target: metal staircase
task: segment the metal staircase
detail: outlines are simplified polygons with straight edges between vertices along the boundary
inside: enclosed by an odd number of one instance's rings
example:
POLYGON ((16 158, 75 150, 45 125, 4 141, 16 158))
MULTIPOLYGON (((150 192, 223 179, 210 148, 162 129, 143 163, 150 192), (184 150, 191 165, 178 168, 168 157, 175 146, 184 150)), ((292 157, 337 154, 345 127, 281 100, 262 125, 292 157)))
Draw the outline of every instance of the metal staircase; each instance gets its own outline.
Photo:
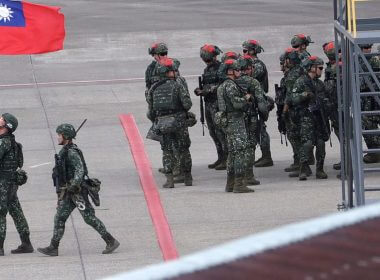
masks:
MULTIPOLYGON (((363 154, 368 153, 380 153, 380 147, 363 149, 362 138, 367 135, 371 136, 380 135, 380 129, 374 129, 362 130, 362 116, 380 116, 380 110, 366 111, 361 111, 361 103, 364 98, 373 98, 378 103, 380 109, 380 72, 375 72, 372 68, 369 61, 373 55, 379 55, 379 53, 364 54, 358 44, 373 44, 380 43, 380 18, 356 19, 356 0, 334 0, 334 24, 335 46, 340 46, 342 66, 337 68, 337 88, 339 111, 341 165, 342 195, 342 203, 338 205, 338 209, 346 209, 363 205, 366 203, 365 194, 368 191, 380 191, 380 177, 377 185, 373 186, 365 185, 365 178, 369 173, 380 172, 380 167, 371 167, 363 164, 363 154), (366 86, 366 90, 363 90, 363 82, 366 86)), ((336 61, 340 61, 336 52, 336 61)), ((380 8, 379 1, 376 5, 380 8)))

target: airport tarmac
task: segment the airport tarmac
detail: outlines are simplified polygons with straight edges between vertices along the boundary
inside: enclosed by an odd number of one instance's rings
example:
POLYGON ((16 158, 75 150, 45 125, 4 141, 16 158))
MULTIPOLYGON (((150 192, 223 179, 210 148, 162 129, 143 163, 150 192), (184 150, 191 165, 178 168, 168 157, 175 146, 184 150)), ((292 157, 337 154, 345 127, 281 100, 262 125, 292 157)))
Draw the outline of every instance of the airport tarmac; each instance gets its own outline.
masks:
MULTIPOLYGON (((194 184, 190 188, 178 183, 174 189, 161 189, 165 177, 158 172, 162 153, 158 142, 144 139, 151 123, 146 117, 144 72, 151 59, 146 49, 155 41, 165 41, 169 47, 169 56, 181 60, 180 72, 187 79, 191 93, 197 85, 197 76, 203 72, 204 65, 199 56, 199 48, 206 43, 215 44, 225 51, 241 51, 241 43, 248 39, 257 39, 266 51, 258 56, 265 62, 269 70, 270 96, 274 97, 274 84, 280 82, 279 55, 289 46, 291 36, 300 33, 309 34, 315 43, 310 45, 309 52, 326 60, 321 44, 333 40, 333 1, 281 0, 251 1, 236 0, 174 1, 167 0, 127 1, 44 0, 37 3, 62 7, 66 22, 65 50, 54 53, 28 56, 1 56, 0 102, 1 112, 9 112, 18 117, 19 126, 15 134, 24 147, 25 167, 30 181, 17 192, 31 229, 31 239, 35 248, 48 246, 52 235, 56 201, 51 175, 55 154, 61 148, 57 144, 55 129, 60 123, 70 123, 77 127, 87 117, 87 122, 78 134, 76 142, 83 151, 91 177, 97 177, 102 181, 101 206, 96 208, 97 215, 121 244, 113 255, 102 255, 105 244, 95 231, 84 223, 78 211, 74 211, 66 225, 66 231, 59 249, 60 257, 47 257, 37 253, 11 256, 10 251, 19 245, 19 239, 10 215, 5 246, 6 256, 1 258, 0 279, 43 279, 48 280, 97 279, 164 261, 140 182, 131 150, 119 118, 121 114, 132 114, 144 143, 177 252, 181 256, 240 237, 337 211, 337 204, 341 203, 341 185, 331 165, 339 161, 339 142, 332 135, 332 147, 326 142, 326 169, 328 180, 316 180, 314 174, 306 181, 289 178, 283 169, 291 163, 291 147, 280 143, 275 111, 271 112, 268 123, 274 167, 255 168, 255 175, 262 183, 250 194, 233 194, 224 192, 226 177, 225 171, 208 170, 207 165, 216 159, 215 149, 206 129, 204 137, 200 123, 190 129, 194 184)), ((379 2, 359 2, 358 16, 375 17, 379 2)), ((199 99, 192 94, 193 110, 199 116, 199 99)), ((260 157, 259 148, 256 155, 260 157)))

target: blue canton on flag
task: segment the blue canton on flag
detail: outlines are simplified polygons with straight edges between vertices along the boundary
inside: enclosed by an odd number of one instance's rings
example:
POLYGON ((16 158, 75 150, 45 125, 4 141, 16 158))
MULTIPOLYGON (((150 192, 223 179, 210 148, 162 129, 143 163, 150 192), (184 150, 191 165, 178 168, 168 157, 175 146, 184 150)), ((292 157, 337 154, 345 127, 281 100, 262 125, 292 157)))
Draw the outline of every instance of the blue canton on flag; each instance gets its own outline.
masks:
POLYGON ((25 27, 25 19, 23 11, 22 3, 18 1, 0 0, 0 26, 13 27, 25 27))

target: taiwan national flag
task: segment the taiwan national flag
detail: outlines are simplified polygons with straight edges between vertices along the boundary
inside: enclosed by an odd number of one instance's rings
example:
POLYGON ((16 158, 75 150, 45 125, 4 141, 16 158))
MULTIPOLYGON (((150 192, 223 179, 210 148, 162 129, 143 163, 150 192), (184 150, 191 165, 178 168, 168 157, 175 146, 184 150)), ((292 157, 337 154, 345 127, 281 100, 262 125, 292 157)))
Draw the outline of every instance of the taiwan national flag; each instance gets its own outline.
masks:
POLYGON ((60 8, 56 7, 46 6, 25 2, 5 0, 0 0, 0 55, 29 54, 34 54, 58 51, 63 49, 63 42, 65 37, 64 20, 64 15, 59 12, 60 8))

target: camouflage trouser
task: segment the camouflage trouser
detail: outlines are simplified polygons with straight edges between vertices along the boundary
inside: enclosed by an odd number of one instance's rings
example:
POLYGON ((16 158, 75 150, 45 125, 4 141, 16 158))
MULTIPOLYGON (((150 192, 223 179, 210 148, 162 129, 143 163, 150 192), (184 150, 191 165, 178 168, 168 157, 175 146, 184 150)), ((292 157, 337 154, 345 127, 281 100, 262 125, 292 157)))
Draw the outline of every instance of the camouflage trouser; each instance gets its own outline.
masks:
POLYGON ((255 151, 257 143, 257 119, 258 118, 246 116, 245 123, 247 131, 247 138, 246 159, 246 164, 247 169, 251 169, 254 165, 255 157, 255 151))
POLYGON ((6 234, 6 216, 8 212, 12 217, 14 221, 15 225, 20 237, 28 237, 30 234, 29 227, 21 207, 19 200, 17 196, 17 186, 6 180, 0 180, 0 240, 5 240, 6 234))
POLYGON ((244 117, 228 117, 228 122, 226 130, 227 144, 228 149, 227 166, 227 173, 231 175, 239 176, 243 176, 245 174, 247 163, 246 151, 247 147, 247 131, 245 125, 244 117))
MULTIPOLYGON (((76 204, 72 200, 71 195, 66 194, 62 200, 58 201, 57 211, 54 220, 54 230, 52 240, 59 243, 62 238, 64 234, 66 221, 74 209, 77 208, 76 204)), ((78 209, 83 218, 86 223, 92 227, 102 236, 106 235, 108 233, 104 225, 95 215, 95 210, 87 199, 83 199, 85 202, 85 209, 80 211, 78 207, 78 209)))
POLYGON ((260 138, 260 148, 262 152, 265 151, 270 152, 270 137, 266 129, 267 126, 266 125, 264 121, 261 121, 260 138))
POLYGON ((219 159, 226 158, 226 156, 228 152, 226 136, 223 130, 215 126, 215 114, 218 112, 217 101, 214 102, 205 102, 205 117, 209 133, 216 147, 217 152, 218 156, 219 159))
POLYGON ((313 148, 313 146, 315 142, 315 122, 314 118, 311 114, 311 113, 305 110, 304 114, 300 114, 300 138, 301 144, 299 152, 300 159, 300 163, 304 163, 308 162, 309 158, 309 156, 313 148))
POLYGON ((165 174, 172 174, 176 161, 174 150, 178 153, 181 170, 186 173, 191 172, 192 166, 192 162, 191 155, 189 149, 191 143, 189 135, 188 128, 187 127, 183 127, 179 129, 174 133, 164 134, 163 136, 163 140, 161 143, 161 148, 163 152, 163 165, 165 174))
POLYGON ((334 111, 331 115, 330 113, 330 118, 332 129, 333 127, 334 132, 338 139, 339 141, 339 116, 338 111, 334 111))
POLYGON ((293 158, 296 163, 299 162, 299 151, 301 144, 300 139, 300 135, 299 118, 298 120, 297 115, 294 111, 290 111, 287 118, 285 120, 286 130, 286 134, 289 141, 292 147, 293 153, 293 158))
POLYGON ((316 152, 316 156, 317 168, 319 163, 323 163, 326 155, 325 148, 325 141, 320 137, 318 135, 316 141, 315 139, 316 152))

